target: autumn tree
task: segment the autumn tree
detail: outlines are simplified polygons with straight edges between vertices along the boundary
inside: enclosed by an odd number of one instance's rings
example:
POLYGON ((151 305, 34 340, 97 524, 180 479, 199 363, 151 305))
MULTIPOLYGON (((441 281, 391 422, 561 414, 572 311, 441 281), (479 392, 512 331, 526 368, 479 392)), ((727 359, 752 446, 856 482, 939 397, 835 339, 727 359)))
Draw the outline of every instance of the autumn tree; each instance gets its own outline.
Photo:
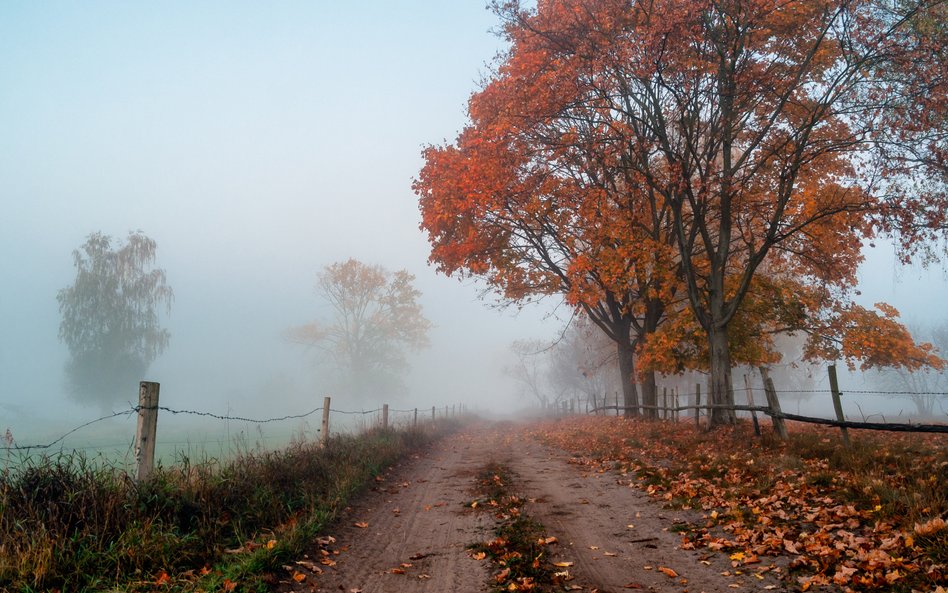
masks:
POLYGON ((378 265, 369 265, 353 259, 327 265, 317 278, 316 292, 330 307, 333 316, 328 322, 316 321, 288 330, 290 341, 317 347, 337 374, 338 388, 359 399, 393 394, 404 390, 402 377, 408 367, 406 353, 428 346, 428 333, 432 324, 423 314, 418 300, 422 293, 413 287, 414 276, 404 270, 390 272, 378 265))
MULTIPOLYGON (((946 4, 937 1, 793 0, 778 3, 755 0, 671 1, 549 0, 528 11, 513 1, 497 6, 515 50, 504 58, 511 64, 517 47, 530 43, 544 47, 535 55, 533 77, 552 82, 531 101, 548 109, 547 98, 570 86, 583 88, 582 105, 595 107, 602 134, 620 154, 621 177, 640 183, 641 193, 654 196, 670 213, 681 277, 693 317, 706 336, 714 404, 733 404, 731 332, 757 277, 769 269, 774 278, 830 287, 836 304, 825 303, 827 310, 844 310, 863 242, 880 232, 898 235, 907 256, 944 224, 944 161, 946 134, 944 61, 931 58, 944 52, 946 4), (561 86, 552 73, 571 70, 561 86)), ((712 424, 734 422, 734 412, 720 407, 712 413, 712 424)), ((574 113, 575 105, 556 106, 555 115, 574 113)), ((578 148, 587 153, 588 141, 578 148)))
POLYGON ((89 235, 85 243, 72 253, 77 274, 71 286, 61 289, 57 295, 61 316, 59 338, 69 349, 70 359, 66 367, 66 374, 71 393, 77 400, 104 406, 127 399, 134 394, 138 382, 143 379, 150 365, 168 346, 171 334, 160 325, 159 312, 162 307, 169 312, 174 293, 167 283, 164 270, 155 267, 156 242, 139 231, 129 233, 124 245, 99 232, 89 235))
POLYGON ((654 372, 638 372, 634 366, 636 348, 663 320, 670 305, 683 295, 678 277, 671 212, 656 193, 646 190, 623 164, 622 141, 610 132, 608 114, 601 111, 593 89, 579 83, 581 61, 553 63, 544 38, 511 34, 512 50, 492 80, 470 99, 470 122, 452 146, 426 148, 424 168, 414 186, 432 247, 430 260, 445 274, 471 274, 484 278, 508 302, 519 302, 539 296, 559 295, 613 340, 627 414, 635 413, 640 403, 635 381, 641 377, 645 405, 656 405, 654 372))

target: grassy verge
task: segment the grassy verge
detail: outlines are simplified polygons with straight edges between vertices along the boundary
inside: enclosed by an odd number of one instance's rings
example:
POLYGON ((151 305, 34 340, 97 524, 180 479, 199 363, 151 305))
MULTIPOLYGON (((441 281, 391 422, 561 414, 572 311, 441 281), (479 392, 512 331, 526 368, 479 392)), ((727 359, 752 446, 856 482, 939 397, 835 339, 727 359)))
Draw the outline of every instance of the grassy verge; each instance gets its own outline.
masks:
POLYGON ((305 546, 368 480, 406 453, 437 438, 439 433, 428 431, 373 431, 357 436, 336 436, 324 447, 305 442, 277 452, 245 454, 226 463, 207 460, 196 464, 183 457, 174 467, 159 468, 150 480, 137 484, 119 470, 92 466, 79 454, 41 460, 0 475, 0 590, 30 593, 37 591, 155 591, 267 591, 272 572, 302 552, 305 546))
POLYGON ((682 530, 682 546, 728 552, 736 569, 753 571, 764 556, 789 556, 790 584, 804 591, 815 585, 833 585, 854 591, 896 591, 929 590, 948 585, 948 443, 945 436, 851 431, 853 449, 843 448, 837 430, 791 423, 790 440, 780 443, 766 432, 764 438, 755 438, 748 424, 704 433, 690 425, 589 417, 543 425, 534 432, 540 439, 575 453, 575 462, 602 471, 616 471, 653 496, 674 507, 701 511, 703 520, 682 530))
POLYGON ((543 526, 523 513, 524 499, 510 492, 511 476, 506 467, 492 463, 484 467, 477 477, 477 492, 480 497, 470 505, 475 508, 489 509, 498 521, 493 540, 474 544, 470 548, 476 559, 489 558, 496 568, 491 582, 492 590, 496 592, 525 591, 539 592, 561 590, 558 586, 570 579, 568 571, 558 569, 547 553, 548 546, 557 543, 556 537, 547 537, 543 526))

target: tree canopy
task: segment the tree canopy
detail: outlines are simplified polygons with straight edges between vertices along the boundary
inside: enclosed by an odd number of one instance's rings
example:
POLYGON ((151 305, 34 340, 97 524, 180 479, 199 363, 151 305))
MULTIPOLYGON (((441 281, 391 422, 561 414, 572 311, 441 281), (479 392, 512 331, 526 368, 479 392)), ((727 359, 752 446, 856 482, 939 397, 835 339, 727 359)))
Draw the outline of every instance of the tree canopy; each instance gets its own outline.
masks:
POLYGON ((82 246, 72 253, 77 273, 72 285, 60 290, 57 295, 62 318, 59 328, 59 337, 68 347, 71 357, 66 369, 70 391, 77 400, 105 406, 134 396, 138 382, 143 379, 150 365, 168 346, 171 334, 160 325, 159 311, 163 307, 169 312, 173 298, 173 291, 167 283, 164 270, 153 267, 156 260, 156 242, 140 231, 130 232, 124 244, 120 244, 107 235, 97 232, 90 235, 82 246))
POLYGON ((408 367, 406 353, 428 346, 428 333, 433 324, 424 316, 418 300, 422 293, 413 287, 414 276, 404 270, 390 272, 378 265, 369 265, 353 259, 327 265, 319 275, 316 286, 317 295, 331 307, 332 319, 326 322, 316 321, 288 330, 290 341, 318 347, 336 374, 336 387, 342 393, 361 399, 393 394, 404 390, 402 376, 408 367))
MULTIPOLYGON (((634 331, 630 342, 666 371, 671 360, 710 369, 712 403, 733 403, 730 369, 735 362, 764 363, 776 356, 766 337, 776 331, 805 331, 813 338, 812 355, 861 357, 873 363, 941 364, 930 352, 899 332, 900 346, 881 358, 873 336, 894 328, 894 312, 883 305, 876 314, 851 302, 863 243, 882 233, 897 239, 906 258, 919 253, 944 229, 946 126, 944 49, 946 4, 932 0, 881 2, 874 0, 642 0, 542 0, 531 10, 514 1, 496 4, 510 48, 469 106, 470 122, 453 145, 425 149, 425 166, 415 187, 432 247, 431 258, 443 272, 483 275, 510 300, 529 294, 562 294, 608 332, 634 331)), ((733 411, 715 408, 712 423, 733 422, 733 411)))

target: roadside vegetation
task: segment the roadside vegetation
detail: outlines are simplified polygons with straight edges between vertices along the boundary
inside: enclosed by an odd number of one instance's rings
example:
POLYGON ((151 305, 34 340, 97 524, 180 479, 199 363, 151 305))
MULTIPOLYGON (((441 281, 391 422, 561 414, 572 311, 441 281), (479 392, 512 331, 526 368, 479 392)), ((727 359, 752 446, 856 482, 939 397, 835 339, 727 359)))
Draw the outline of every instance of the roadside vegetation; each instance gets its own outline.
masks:
POLYGON ((496 592, 529 591, 537 592, 562 590, 561 585, 572 578, 566 569, 572 562, 553 562, 547 549, 550 545, 558 543, 556 537, 547 536, 544 526, 523 513, 524 499, 511 491, 512 477, 507 467, 493 462, 488 464, 478 473, 476 490, 479 498, 470 503, 471 508, 491 512, 497 521, 493 539, 471 545, 472 556, 477 560, 489 559, 496 567, 490 582, 491 590, 496 592))
POLYGON ((296 558, 345 505, 348 499, 387 466, 454 427, 444 422, 437 430, 389 431, 375 430, 356 436, 334 436, 324 448, 314 442, 298 443, 277 452, 247 452, 230 461, 203 460, 198 463, 183 457, 171 467, 159 468, 148 481, 136 483, 122 470, 92 464, 80 454, 39 459, 0 474, 0 590, 27 593, 37 591, 224 591, 265 591, 276 582, 283 565, 296 558))
POLYGON ((790 423, 790 438, 784 443, 766 434, 758 439, 746 423, 705 433, 686 423, 664 423, 603 417, 592 417, 545 423, 533 433, 545 442, 573 453, 573 462, 599 472, 614 472, 671 507, 696 510, 696 522, 679 528, 685 549, 703 548, 728 554, 734 569, 753 574, 776 569, 764 558, 784 556, 786 569, 776 568, 793 588, 805 591, 817 585, 831 585, 851 591, 892 591, 935 590, 948 584, 948 440, 945 436, 850 431, 854 446, 848 450, 842 444, 837 430, 790 423))

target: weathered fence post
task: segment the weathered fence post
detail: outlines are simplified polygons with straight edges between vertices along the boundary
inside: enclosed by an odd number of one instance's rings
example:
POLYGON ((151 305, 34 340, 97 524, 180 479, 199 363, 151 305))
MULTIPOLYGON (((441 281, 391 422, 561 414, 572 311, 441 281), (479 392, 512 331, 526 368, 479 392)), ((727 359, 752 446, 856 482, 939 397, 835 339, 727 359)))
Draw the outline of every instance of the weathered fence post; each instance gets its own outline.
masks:
MULTIPOLYGON (((746 390, 748 405, 754 406, 753 391, 750 384, 749 376, 744 373, 744 379, 746 390)), ((752 419, 754 428, 755 435, 759 437, 761 434, 757 416, 756 410, 751 410, 752 419)))
POLYGON ((382 411, 382 429, 387 430, 388 428, 389 404, 383 404, 382 411))
POLYGON ((432 406, 432 422, 434 422, 436 418, 436 410, 435 406, 432 406))
POLYGON ((415 429, 417 426, 418 407, 414 408, 413 422, 412 425, 415 429))
POLYGON ((668 391, 667 387, 663 387, 663 402, 662 419, 667 421, 668 415, 668 391))
POLYGON ((780 439, 786 440, 788 436, 780 405, 773 382, 768 372, 765 367, 760 367, 761 374, 764 379, 765 392, 767 400, 771 413, 771 417, 775 431, 780 439))
POLYGON ((700 416, 701 394, 701 384, 696 382, 695 390, 695 407, 694 414, 695 424, 696 428, 700 427, 700 416))
POLYGON ((620 416, 619 401, 619 396, 618 391, 615 392, 616 412, 616 417, 620 416))
POLYGON ((330 408, 331 398, 327 395, 324 399, 322 412, 321 431, 320 440, 322 445, 325 446, 328 442, 329 436, 329 428, 330 408))
MULTIPOLYGON (((837 419, 842 423, 845 419, 841 404, 840 394, 835 364, 828 366, 828 372, 831 391, 834 408, 837 419)), ((848 433, 848 429, 844 426, 840 426, 840 430, 842 435, 842 439, 846 448, 850 448, 851 444, 848 433)))
POLYGON ((135 445, 135 454, 137 469, 135 478, 139 481, 147 479, 153 471, 154 465, 156 430, 158 413, 159 393, 159 383, 154 382, 140 381, 138 417, 137 421, 135 445))

